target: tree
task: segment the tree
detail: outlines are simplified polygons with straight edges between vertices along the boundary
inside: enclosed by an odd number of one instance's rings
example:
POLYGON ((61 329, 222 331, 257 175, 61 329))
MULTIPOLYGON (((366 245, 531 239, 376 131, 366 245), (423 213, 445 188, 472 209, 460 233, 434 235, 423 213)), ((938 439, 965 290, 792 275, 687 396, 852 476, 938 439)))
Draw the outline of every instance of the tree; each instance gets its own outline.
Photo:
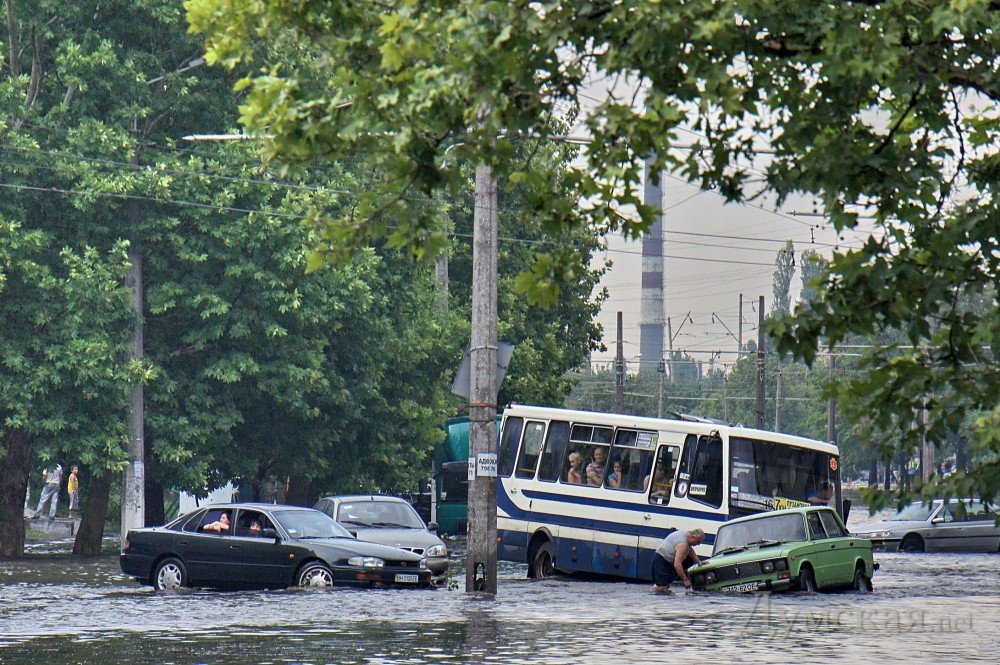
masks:
MULTIPOLYGON (((768 326, 780 349, 812 363, 819 347, 885 328, 902 331, 914 349, 878 348, 862 366, 871 378, 846 388, 845 403, 871 415, 874 426, 885 428, 927 403, 926 434, 938 444, 973 411, 994 411, 1000 378, 991 349, 1000 343, 1000 309, 980 315, 955 307, 962 294, 1000 280, 994 232, 998 212, 995 102, 1000 96, 1000 80, 993 65, 1000 40, 1000 8, 991 1, 792 3, 689 1, 681 3, 545 2, 530 5, 442 1, 393 6, 316 2, 301 4, 189 0, 186 5, 193 28, 206 33, 208 61, 234 67, 262 41, 301 40, 324 47, 330 66, 322 88, 308 86, 293 70, 272 69, 247 78, 243 120, 251 131, 272 136, 269 152, 287 161, 319 154, 356 154, 382 176, 355 210, 330 224, 319 255, 341 253, 346 242, 382 237, 419 255, 435 250, 433 214, 404 203, 407 193, 426 193, 457 183, 456 159, 488 163, 502 176, 531 188, 532 215, 553 228, 590 224, 635 235, 649 224, 655 211, 638 200, 643 155, 657 154, 652 176, 669 167, 735 201, 770 195, 779 203, 795 192, 814 196, 836 229, 855 228, 864 215, 878 228, 861 249, 835 253, 816 300, 768 326), (580 169, 564 178, 573 196, 547 199, 555 173, 546 164, 513 159, 509 141, 492 144, 501 135, 532 143, 550 138, 545 123, 558 109, 581 110, 584 80, 593 73, 643 82, 644 103, 635 105, 631 96, 610 96, 582 119, 593 136, 580 169), (773 151, 763 183, 752 166, 762 143, 773 151), (671 151, 681 127, 697 130, 693 150, 671 151), (637 218, 624 218, 623 206, 635 207, 637 218)), ((993 495, 1000 491, 1000 440, 988 417, 978 423, 975 445, 981 453, 976 470, 951 477, 942 491, 993 495)), ((531 269, 541 283, 533 297, 551 302, 560 283, 583 269, 573 255, 555 250, 531 269)))
POLYGON ((793 242, 789 240, 778 252, 775 261, 775 271, 773 277, 773 299, 771 315, 787 315, 791 309, 791 283, 795 273, 794 248, 793 242))

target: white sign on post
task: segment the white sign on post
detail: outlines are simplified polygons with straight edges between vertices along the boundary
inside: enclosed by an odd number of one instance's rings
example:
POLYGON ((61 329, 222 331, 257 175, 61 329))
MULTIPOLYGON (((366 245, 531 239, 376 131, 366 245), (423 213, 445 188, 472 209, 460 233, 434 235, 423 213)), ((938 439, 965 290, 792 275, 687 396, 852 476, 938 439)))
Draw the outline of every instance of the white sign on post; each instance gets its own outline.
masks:
POLYGON ((479 453, 477 460, 477 464, 476 475, 480 477, 497 477, 497 453, 479 453))
POLYGON ((468 457, 468 480, 474 480, 476 473, 476 462, 474 457, 468 457))

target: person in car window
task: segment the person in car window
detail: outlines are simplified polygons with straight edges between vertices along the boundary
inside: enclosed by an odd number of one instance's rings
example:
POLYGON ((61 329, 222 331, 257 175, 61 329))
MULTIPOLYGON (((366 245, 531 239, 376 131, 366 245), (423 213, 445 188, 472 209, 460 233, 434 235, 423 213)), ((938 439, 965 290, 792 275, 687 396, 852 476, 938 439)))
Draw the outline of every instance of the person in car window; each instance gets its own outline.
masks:
POLYGON ((255 519, 250 523, 249 531, 251 536, 262 537, 263 535, 263 529, 259 520, 255 519))
POLYGON ((833 491, 832 484, 828 481, 821 481, 818 491, 811 490, 806 492, 805 500, 812 505, 827 505, 832 497, 833 491))
POLYGON ((228 532, 230 527, 230 520, 228 512, 223 512, 217 521, 207 524, 202 527, 203 531, 213 531, 219 533, 228 532))

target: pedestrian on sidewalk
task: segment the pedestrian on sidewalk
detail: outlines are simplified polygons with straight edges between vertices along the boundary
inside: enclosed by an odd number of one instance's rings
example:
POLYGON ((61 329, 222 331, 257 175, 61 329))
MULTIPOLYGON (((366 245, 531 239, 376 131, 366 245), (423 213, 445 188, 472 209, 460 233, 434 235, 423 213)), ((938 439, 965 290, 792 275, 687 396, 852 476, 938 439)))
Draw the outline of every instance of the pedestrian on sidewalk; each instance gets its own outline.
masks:
POLYGON ((50 507, 49 518, 54 519, 56 514, 63 470, 62 465, 57 463, 53 468, 43 470, 43 488, 39 502, 32 519, 39 518, 43 510, 44 504, 51 499, 50 507))
POLYGON ((77 465, 71 465, 71 472, 67 482, 67 490, 69 497, 69 518, 75 520, 79 505, 79 479, 78 475, 79 469, 77 465))

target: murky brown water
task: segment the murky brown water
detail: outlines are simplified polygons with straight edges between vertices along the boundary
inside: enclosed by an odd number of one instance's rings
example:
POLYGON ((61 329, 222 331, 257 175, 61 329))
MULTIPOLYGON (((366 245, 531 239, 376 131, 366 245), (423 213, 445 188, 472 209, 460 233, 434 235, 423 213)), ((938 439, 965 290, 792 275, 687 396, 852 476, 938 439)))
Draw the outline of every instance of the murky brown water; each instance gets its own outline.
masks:
MULTIPOLYGON (((1000 645, 1000 555, 880 555, 874 594, 793 594, 754 597, 707 594, 653 596, 645 584, 563 579, 536 582, 525 579, 525 566, 501 564, 499 594, 494 600, 478 600, 456 589, 382 591, 314 590, 156 593, 121 575, 114 555, 86 561, 65 554, 35 554, 19 562, 0 562, 0 663, 18 665, 93 663, 339 663, 631 663, 672 661, 726 663, 902 662, 997 662, 1000 645)), ((456 582, 464 588, 464 563, 458 561, 456 582)))

